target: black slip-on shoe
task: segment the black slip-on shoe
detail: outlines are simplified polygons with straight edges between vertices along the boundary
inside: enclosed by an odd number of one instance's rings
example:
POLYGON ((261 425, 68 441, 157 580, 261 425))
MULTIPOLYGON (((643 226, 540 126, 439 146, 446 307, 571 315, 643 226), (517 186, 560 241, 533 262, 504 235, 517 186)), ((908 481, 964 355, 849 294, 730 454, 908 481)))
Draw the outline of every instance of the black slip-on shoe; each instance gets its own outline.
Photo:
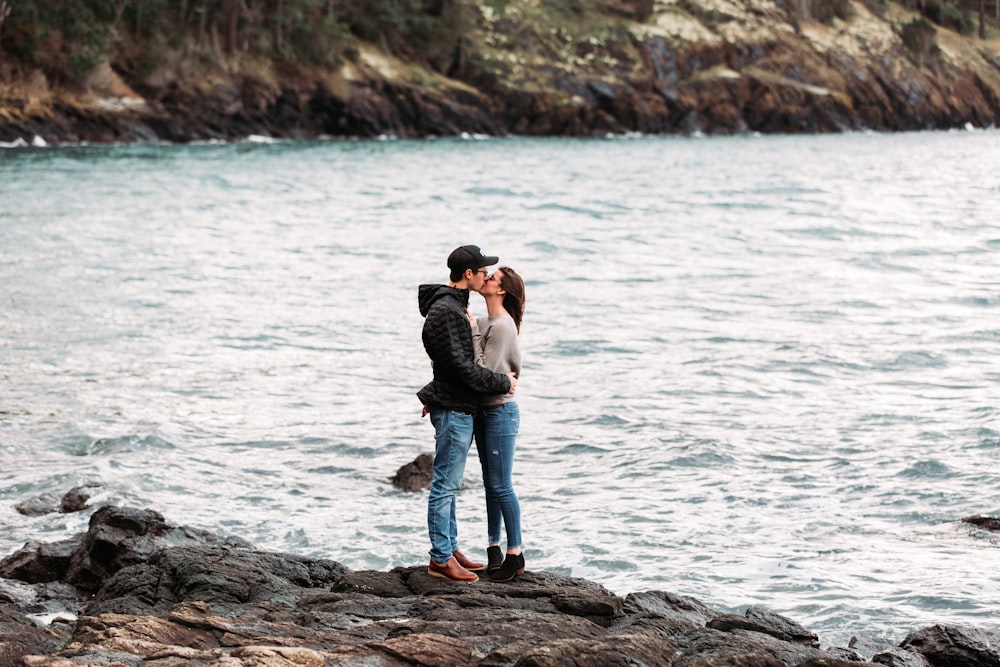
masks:
POLYGON ((487 550, 488 562, 486 569, 487 572, 492 572, 498 570, 502 565, 504 558, 502 549, 498 546, 489 546, 487 550))
POLYGON ((525 563, 523 554, 507 554, 500 568, 489 575, 492 582, 507 582, 512 580, 519 575, 524 573, 525 569, 525 563))

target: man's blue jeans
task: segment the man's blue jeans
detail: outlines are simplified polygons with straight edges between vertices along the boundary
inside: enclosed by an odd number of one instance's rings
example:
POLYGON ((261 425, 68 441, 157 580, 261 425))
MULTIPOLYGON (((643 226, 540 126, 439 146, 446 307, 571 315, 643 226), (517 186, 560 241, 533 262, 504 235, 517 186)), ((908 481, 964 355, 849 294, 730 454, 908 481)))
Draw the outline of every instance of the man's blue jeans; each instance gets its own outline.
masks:
POLYGON ((516 439, 518 434, 520 417, 517 402, 511 401, 498 407, 481 409, 475 421, 475 438, 482 469, 486 497, 488 538, 490 544, 499 544, 501 533, 501 518, 506 530, 508 548, 518 548, 522 547, 520 509, 519 502, 512 485, 512 474, 516 439))
POLYGON ((468 452, 472 444, 474 425, 474 416, 454 410, 430 410, 430 418, 435 430, 435 454, 433 466, 433 479, 430 489, 428 505, 428 527, 431 544, 431 558, 436 562, 443 564, 451 558, 454 551, 458 549, 456 507, 456 497, 462 485, 468 452))

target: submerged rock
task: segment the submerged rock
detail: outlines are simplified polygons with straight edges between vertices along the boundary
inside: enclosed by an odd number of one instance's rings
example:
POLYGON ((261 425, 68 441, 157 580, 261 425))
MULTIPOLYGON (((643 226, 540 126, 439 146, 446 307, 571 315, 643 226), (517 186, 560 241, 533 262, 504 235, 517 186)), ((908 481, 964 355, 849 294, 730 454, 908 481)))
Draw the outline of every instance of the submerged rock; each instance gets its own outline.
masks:
POLYGON ((96 484, 86 484, 72 489, 64 495, 60 503, 59 511, 63 513, 72 513, 82 511, 88 507, 88 503, 94 494, 94 490, 101 488, 96 484))
POLYGON ((88 508, 88 502, 94 495, 93 490, 100 487, 95 484, 86 484, 69 490, 60 500, 48 492, 29 499, 15 505, 15 510, 26 516, 35 516, 57 512, 66 513, 73 513, 88 508))
POLYGON ((19 513, 26 516, 38 516, 51 513, 58 511, 60 500, 50 493, 44 493, 39 495, 25 500, 15 505, 14 509, 19 513))
POLYGON ((614 665, 700 667, 735 665, 750 667, 838 667, 874 663, 912 667, 939 665, 979 667, 1000 664, 997 632, 939 625, 912 633, 898 646, 884 640, 852 640, 852 646, 821 649, 815 634, 791 620, 762 607, 750 607, 743 616, 713 610, 696 599, 663 591, 640 592, 620 598, 594 582, 547 572, 527 572, 513 582, 460 584, 429 576, 424 565, 381 571, 354 571, 334 561, 257 550, 245 542, 168 524, 155 511, 105 507, 93 514, 87 534, 53 544, 32 543, 0 562, 0 666, 65 667, 81 665, 262 667, 304 665, 374 665, 379 666, 446 665, 578 667, 614 665))
POLYGON ((966 523, 991 531, 1000 531, 1000 518, 996 517, 982 516, 970 516, 962 519, 962 522, 966 523))
POLYGON ((400 467, 391 480, 394 487, 413 492, 429 489, 433 478, 433 456, 429 454, 421 454, 413 461, 400 467))

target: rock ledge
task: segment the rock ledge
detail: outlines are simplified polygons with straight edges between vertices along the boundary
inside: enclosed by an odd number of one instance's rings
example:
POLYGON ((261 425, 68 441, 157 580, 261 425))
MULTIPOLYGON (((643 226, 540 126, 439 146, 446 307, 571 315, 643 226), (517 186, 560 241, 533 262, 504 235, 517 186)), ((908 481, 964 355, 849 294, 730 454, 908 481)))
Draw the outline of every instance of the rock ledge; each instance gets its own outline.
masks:
POLYGON ((246 543, 189 528, 169 526, 156 511, 105 506, 93 513, 87 533, 56 544, 29 543, 0 563, 0 665, 71 667, 79 665, 257 667, 357 665, 391 667, 408 665, 555 666, 609 665, 703 667, 715 665, 829 667, 876 663, 901 666, 1000 666, 1000 633, 970 627, 934 626, 913 632, 898 645, 886 641, 854 638, 848 647, 821 648, 816 635, 792 620, 760 607, 752 607, 742 616, 715 611, 693 598, 662 591, 635 592, 621 599, 594 582, 547 572, 527 572, 513 583, 457 584, 428 576, 423 565, 388 571, 353 571, 334 561, 261 551, 246 543))

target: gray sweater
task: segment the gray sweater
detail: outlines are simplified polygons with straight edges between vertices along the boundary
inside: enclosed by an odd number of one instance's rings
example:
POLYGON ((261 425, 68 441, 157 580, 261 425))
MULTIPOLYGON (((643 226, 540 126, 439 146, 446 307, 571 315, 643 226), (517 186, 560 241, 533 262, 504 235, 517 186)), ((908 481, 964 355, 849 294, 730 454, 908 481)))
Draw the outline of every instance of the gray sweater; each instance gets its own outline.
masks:
MULTIPOLYGON (((497 318, 484 317, 478 319, 478 333, 474 333, 474 346, 477 364, 499 373, 514 372, 516 377, 520 377, 521 356, 516 325, 511 317, 505 315, 497 318)), ((515 400, 514 394, 482 395, 479 404, 492 406, 515 400)))

